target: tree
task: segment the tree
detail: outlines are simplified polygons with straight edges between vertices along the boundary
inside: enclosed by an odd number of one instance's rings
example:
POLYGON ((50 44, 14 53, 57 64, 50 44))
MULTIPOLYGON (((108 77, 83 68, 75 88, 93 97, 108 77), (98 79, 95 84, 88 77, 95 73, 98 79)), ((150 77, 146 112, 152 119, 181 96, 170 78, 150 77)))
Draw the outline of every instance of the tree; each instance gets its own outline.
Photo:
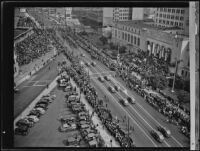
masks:
POLYGON ((102 36, 98 39, 104 44, 102 45, 104 45, 108 43, 108 41, 106 37, 102 36))
POLYGON ((120 54, 121 53, 125 53, 126 51, 126 47, 125 46, 121 46, 119 49, 120 54))

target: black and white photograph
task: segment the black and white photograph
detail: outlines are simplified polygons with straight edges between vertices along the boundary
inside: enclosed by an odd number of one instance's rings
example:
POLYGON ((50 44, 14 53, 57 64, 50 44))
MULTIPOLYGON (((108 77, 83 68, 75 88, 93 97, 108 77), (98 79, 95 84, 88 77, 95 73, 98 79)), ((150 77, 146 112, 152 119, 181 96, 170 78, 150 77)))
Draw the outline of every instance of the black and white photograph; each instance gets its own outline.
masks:
POLYGON ((33 147, 80 148, 150 148, 187 148, 193 150, 199 150, 199 2, 188 2, 188 6, 180 7, 177 3, 174 7, 154 6, 147 6, 141 7, 137 6, 123 7, 110 6, 100 7, 82 7, 76 6, 70 7, 66 5, 55 7, 44 6, 40 7, 14 7, 13 24, 13 50, 9 50, 13 55, 14 60, 13 73, 13 108, 13 148, 33 147))

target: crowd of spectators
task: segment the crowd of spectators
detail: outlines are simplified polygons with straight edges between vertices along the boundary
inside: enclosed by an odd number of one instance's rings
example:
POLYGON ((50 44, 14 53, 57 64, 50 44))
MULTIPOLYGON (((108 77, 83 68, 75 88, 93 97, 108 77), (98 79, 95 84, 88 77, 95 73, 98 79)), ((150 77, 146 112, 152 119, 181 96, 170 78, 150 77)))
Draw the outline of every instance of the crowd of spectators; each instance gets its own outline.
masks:
POLYGON ((37 27, 34 21, 30 20, 32 19, 28 17, 24 17, 20 16, 17 23, 17 27, 30 27, 37 28, 37 27))
POLYGON ((58 48, 58 40, 55 35, 55 31, 54 31, 51 29, 43 30, 45 29, 33 29, 34 33, 22 41, 16 44, 15 50, 16 50, 17 57, 17 61, 20 67, 21 66, 27 64, 28 64, 34 59, 41 57, 41 56, 46 54, 49 51, 48 46, 51 44, 58 48))

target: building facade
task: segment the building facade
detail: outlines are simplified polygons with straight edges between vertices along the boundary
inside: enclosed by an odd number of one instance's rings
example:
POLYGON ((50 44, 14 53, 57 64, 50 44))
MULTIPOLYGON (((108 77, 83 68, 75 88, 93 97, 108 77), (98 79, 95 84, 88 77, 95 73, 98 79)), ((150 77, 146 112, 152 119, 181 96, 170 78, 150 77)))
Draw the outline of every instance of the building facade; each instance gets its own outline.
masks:
POLYGON ((111 41, 121 46, 124 45, 130 50, 128 51, 133 51, 137 52, 138 49, 145 51, 148 51, 149 55, 153 55, 159 59, 161 59, 167 62, 173 64, 171 63, 175 64, 176 60, 181 60, 179 64, 178 65, 178 69, 177 73, 187 79, 189 78, 189 44, 188 40, 189 41, 187 37, 183 37, 177 36, 173 34, 164 32, 163 33, 162 28, 154 27, 144 23, 146 22, 141 20, 140 20, 137 20, 133 21, 127 21, 115 22, 114 26, 112 28, 112 39, 111 41))
POLYGON ((175 26, 181 28, 182 30, 183 31, 177 33, 181 34, 186 35, 189 35, 189 8, 156 8, 155 11, 154 21, 156 26, 167 27, 173 27, 175 26))
POLYGON ((106 26, 110 26, 114 23, 112 22, 113 20, 113 8, 109 7, 105 7, 107 8, 103 8, 103 24, 104 28, 106 26))
POLYGON ((123 8, 115 7, 117 8, 113 8, 113 21, 125 21, 133 19, 132 18, 132 8, 123 8))

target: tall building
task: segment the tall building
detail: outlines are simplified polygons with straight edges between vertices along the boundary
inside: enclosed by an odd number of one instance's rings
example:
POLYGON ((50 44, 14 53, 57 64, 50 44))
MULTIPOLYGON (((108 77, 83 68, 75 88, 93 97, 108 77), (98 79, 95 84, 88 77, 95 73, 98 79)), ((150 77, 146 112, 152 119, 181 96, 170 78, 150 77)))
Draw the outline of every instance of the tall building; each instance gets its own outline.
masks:
POLYGON ((113 8, 113 21, 125 21, 133 19, 132 18, 132 8, 123 8, 115 7, 117 8, 113 8))
POLYGON ((72 19, 72 15, 71 17, 72 12, 72 8, 70 7, 66 7, 65 10, 66 15, 65 13, 66 17, 65 15, 66 19, 67 20, 68 20, 72 19))
POLYGON ((144 15, 148 13, 146 8, 133 8, 132 11, 132 20, 143 20, 146 16, 147 15, 144 15))
POLYGON ((112 25, 113 15, 113 9, 115 8, 107 7, 105 8, 103 8, 103 26, 108 26, 112 25))
POLYGON ((189 8, 157 8, 155 11, 154 21, 156 26, 167 27, 173 27, 175 26, 180 28, 181 30, 182 31, 177 33, 181 34, 186 35, 189 35, 189 8))

